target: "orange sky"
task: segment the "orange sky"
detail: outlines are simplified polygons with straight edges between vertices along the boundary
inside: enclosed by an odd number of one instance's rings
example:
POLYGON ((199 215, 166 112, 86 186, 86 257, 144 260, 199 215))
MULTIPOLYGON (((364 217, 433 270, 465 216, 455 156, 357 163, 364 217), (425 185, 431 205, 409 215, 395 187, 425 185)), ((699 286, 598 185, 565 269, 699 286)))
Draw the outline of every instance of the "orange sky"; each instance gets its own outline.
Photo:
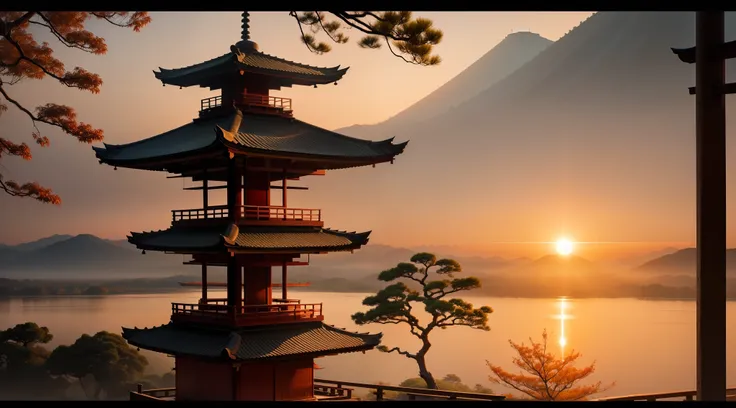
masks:
MULTIPOLYGON (((323 55, 312 54, 299 41, 297 23, 285 12, 265 13, 251 13, 251 36, 264 52, 303 63, 324 66, 351 66, 349 72, 337 86, 297 87, 277 92, 278 96, 292 97, 296 118, 330 129, 380 122, 407 107, 445 83, 479 58, 511 32, 529 30, 555 41, 592 13, 586 12, 564 13, 443 12, 416 13, 432 19, 446 34, 437 51, 444 60, 438 67, 420 67, 404 63, 385 50, 363 50, 353 43, 333 46, 333 52, 323 55)), ((101 75, 105 81, 100 95, 84 93, 44 81, 32 81, 13 87, 14 95, 29 107, 52 101, 67 103, 77 108, 81 120, 105 129, 107 143, 120 144, 148 137, 188 122, 197 113, 200 99, 215 94, 207 89, 162 87, 151 72, 159 67, 176 68, 196 63, 224 54, 240 35, 240 14, 229 12, 172 12, 153 14, 153 22, 140 33, 98 24, 90 26, 106 38, 109 49, 108 55, 96 56, 61 48, 58 53, 69 66, 80 65, 101 75)), ((57 233, 91 233, 102 237, 121 238, 130 230, 166 228, 171 208, 185 208, 173 194, 170 202, 145 199, 149 192, 181 182, 164 179, 164 175, 141 172, 126 179, 111 176, 107 168, 98 165, 89 146, 73 142, 53 131, 47 132, 53 142, 51 148, 34 150, 34 161, 4 160, 4 174, 11 179, 40 181, 61 194, 65 203, 58 208, 0 195, 0 207, 9 210, 0 212, 0 242, 17 243, 57 233), (125 203, 104 201, 113 189, 126 190, 125 203)), ((17 141, 30 139, 31 125, 27 118, 12 110, 1 118, 1 128, 17 141)), ((381 222, 374 234, 376 242, 397 245, 431 244, 446 245, 455 242, 423 242, 419 236, 414 243, 394 240, 388 225, 381 222)), ((541 220, 550 241, 559 235, 593 236, 587 231, 565 231, 557 220, 541 220)), ((500 253, 509 245, 524 254, 526 247, 508 244, 493 244, 500 253)), ((509 231, 508 242, 524 240, 509 231)), ((195 205, 196 197, 187 196, 186 202, 195 205)), ((331 217, 341 218, 332 208, 331 217)), ((653 243, 660 248, 669 243, 653 243)))

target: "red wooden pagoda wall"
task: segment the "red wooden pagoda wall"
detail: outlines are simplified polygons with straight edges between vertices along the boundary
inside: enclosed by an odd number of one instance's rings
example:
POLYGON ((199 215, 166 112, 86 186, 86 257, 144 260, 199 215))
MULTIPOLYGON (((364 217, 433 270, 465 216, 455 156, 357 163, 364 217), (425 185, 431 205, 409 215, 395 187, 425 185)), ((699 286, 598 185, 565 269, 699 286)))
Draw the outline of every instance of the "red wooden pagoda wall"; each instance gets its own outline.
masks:
POLYGON ((177 356, 175 360, 176 368, 176 400, 181 401, 225 400, 256 401, 281 401, 313 399, 313 359, 307 358, 275 362, 245 363, 240 366, 239 370, 235 371, 231 362, 213 362, 185 356, 177 356), (237 390, 233 393, 233 385, 237 385, 237 390))
POLYGON ((239 372, 239 381, 238 400, 245 401, 281 401, 313 399, 313 359, 301 359, 271 363, 251 363, 242 365, 239 372))
POLYGON ((183 356, 177 356, 175 359, 176 373, 176 399, 179 401, 224 400, 222 401, 232 400, 233 396, 232 388, 233 384, 232 378, 233 372, 232 365, 209 361, 183 356))
POLYGON ((269 206, 271 193, 270 182, 267 172, 247 172, 244 185, 246 193, 245 201, 245 205, 254 206, 269 206))
POLYGON ((270 266, 245 266, 244 271, 244 304, 249 305, 261 305, 270 304, 272 299, 271 292, 271 282, 272 274, 270 266))

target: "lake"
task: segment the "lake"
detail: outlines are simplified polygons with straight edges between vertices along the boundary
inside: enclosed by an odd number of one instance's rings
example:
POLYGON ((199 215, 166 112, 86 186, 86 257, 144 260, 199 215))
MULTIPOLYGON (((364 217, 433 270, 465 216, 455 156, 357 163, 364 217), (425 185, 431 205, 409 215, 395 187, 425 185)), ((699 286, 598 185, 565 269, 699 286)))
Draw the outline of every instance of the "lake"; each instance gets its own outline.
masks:
MULTIPOLYGON (((456 374, 468 385, 479 383, 492 388, 496 392, 509 392, 501 386, 489 383, 486 360, 511 370, 513 352, 508 343, 508 339, 527 342, 530 336, 536 341, 541 340, 541 331, 546 328, 550 335, 550 342, 559 354, 564 343, 566 352, 572 349, 582 352, 581 365, 596 361, 597 370, 590 380, 616 381, 616 386, 599 396, 695 389, 696 336, 695 327, 695 301, 652 301, 629 299, 536 299, 466 297, 474 306, 489 305, 495 310, 488 320, 492 330, 488 332, 459 327, 433 331, 431 338, 433 346, 428 355, 429 370, 438 378, 450 373, 456 374)), ((83 333, 91 334, 103 330, 120 333, 122 327, 148 327, 169 322, 171 302, 197 302, 200 291, 178 293, 89 297, 80 296, 0 299, 0 330, 29 320, 48 327, 55 338, 50 346, 71 343, 83 333)), ((323 368, 315 373, 318 378, 362 382, 385 382, 395 384, 417 375, 416 363, 402 356, 370 351, 322 358, 316 361, 323 368)), ((408 334, 405 327, 394 325, 372 325, 360 327, 352 323, 349 315, 364 308, 360 303, 367 294, 310 292, 291 289, 290 297, 299 298, 304 303, 323 303, 326 323, 358 332, 384 332, 383 344, 415 351, 419 348, 417 340, 408 334)), ((142 351, 149 359, 151 372, 160 374, 173 368, 173 360, 163 354, 142 351)), ((728 342, 728 386, 736 386, 736 346, 728 342)), ((729 336, 736 330, 736 303, 728 302, 729 336)), ((210 297, 225 297, 225 292, 212 290, 210 297)))

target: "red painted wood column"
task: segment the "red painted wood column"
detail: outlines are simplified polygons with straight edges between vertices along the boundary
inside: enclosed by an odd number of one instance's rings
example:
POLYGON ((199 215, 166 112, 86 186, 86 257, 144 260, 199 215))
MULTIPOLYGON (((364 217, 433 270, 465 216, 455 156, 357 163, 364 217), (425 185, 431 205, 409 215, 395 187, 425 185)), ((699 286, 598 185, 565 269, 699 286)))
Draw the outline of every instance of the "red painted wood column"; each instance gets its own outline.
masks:
POLYGON ((202 299, 205 300, 207 299, 207 287, 208 283, 207 270, 207 266, 206 262, 203 262, 201 266, 202 278, 201 276, 202 284, 202 288, 201 286, 202 294, 202 299))
POLYGON ((720 50, 724 41, 724 12, 696 12, 696 99, 697 217, 697 400, 710 401, 725 401, 726 387, 726 159, 725 98, 723 87, 725 80, 725 60, 720 50))
POLYGON ((282 284, 282 299, 286 300, 287 298, 287 263, 285 260, 282 264, 282 276, 281 280, 282 284))
POLYGON ((227 199, 228 215, 231 222, 236 223, 240 220, 242 211, 243 189, 242 187, 243 171, 239 165, 239 161, 237 158, 233 158, 228 161, 227 184, 227 199))

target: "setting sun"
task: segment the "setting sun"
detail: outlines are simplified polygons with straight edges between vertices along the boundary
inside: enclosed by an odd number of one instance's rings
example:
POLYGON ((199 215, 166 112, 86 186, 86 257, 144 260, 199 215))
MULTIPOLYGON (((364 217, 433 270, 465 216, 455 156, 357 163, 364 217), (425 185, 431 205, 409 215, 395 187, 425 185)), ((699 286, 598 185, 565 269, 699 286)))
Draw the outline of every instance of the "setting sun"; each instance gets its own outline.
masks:
POLYGON ((555 248, 556 251, 559 255, 566 256, 570 255, 573 251, 574 247, 574 243, 569 239, 561 238, 556 241, 555 248))

